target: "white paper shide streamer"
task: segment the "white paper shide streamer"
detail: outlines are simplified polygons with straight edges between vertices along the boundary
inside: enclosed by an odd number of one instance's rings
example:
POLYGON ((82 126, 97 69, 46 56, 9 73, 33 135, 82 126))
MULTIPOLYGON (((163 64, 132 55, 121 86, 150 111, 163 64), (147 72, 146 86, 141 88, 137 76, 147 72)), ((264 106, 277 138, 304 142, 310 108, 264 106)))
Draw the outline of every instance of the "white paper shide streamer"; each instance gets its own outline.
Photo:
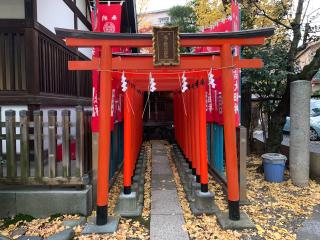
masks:
POLYGON ((182 81, 181 92, 184 93, 188 90, 188 86, 187 88, 188 84, 187 79, 185 75, 185 71, 182 76, 182 81))
POLYGON ((212 73, 212 69, 210 69, 210 71, 208 75, 209 85, 210 86, 211 86, 214 90, 216 86, 213 71, 212 73))
POLYGON ((121 82, 122 92, 126 92, 127 90, 127 83, 125 75, 125 74, 123 71, 121 78, 121 82))
POLYGON ((150 71, 149 78, 149 88, 150 92, 155 92, 156 88, 156 85, 155 80, 152 75, 150 71))

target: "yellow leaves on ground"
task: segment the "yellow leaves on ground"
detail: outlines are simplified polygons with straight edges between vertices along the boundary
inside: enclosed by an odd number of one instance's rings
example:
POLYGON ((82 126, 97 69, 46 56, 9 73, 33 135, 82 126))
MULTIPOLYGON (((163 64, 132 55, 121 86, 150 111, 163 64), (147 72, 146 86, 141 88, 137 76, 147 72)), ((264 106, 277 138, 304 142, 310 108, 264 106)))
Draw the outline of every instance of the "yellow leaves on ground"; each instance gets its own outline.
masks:
MULTIPOLYGON (((184 229, 188 232, 191 239, 243 239, 290 240, 296 239, 296 232, 306 218, 310 217, 314 206, 320 203, 320 185, 314 181, 310 181, 309 187, 305 188, 300 188, 292 185, 291 180, 286 181, 282 183, 270 183, 265 181, 263 174, 257 172, 257 168, 261 165, 261 159, 253 156, 248 158, 248 171, 247 175, 248 189, 247 193, 250 204, 241 207, 241 210, 247 213, 251 219, 256 225, 256 230, 232 231, 225 231, 221 229, 215 216, 204 216, 196 217, 191 212, 176 168, 172 161, 172 159, 169 154, 170 163, 177 186, 180 202, 184 212, 185 224, 184 229)), ((213 178, 209 175, 209 190, 215 193, 215 202, 220 209, 227 212, 227 200, 221 186, 215 182, 213 178)), ((286 178, 288 178, 288 172, 286 172, 286 178)))
MULTIPOLYGON (((241 238, 241 233, 234 231, 223 231, 218 224, 215 216, 208 216, 204 215, 197 217, 193 215, 190 209, 189 204, 186 198, 176 167, 173 162, 170 152, 171 152, 171 148, 169 146, 168 151, 168 156, 170 165, 172 169, 178 192, 179 199, 184 213, 184 218, 186 223, 183 228, 187 231, 191 239, 218 239, 225 240, 225 239, 232 240, 241 238)), ((216 189, 215 194, 217 194, 219 189, 222 191, 221 187, 216 184, 210 184, 210 190, 216 189)), ((225 207, 225 203, 222 202, 223 193, 219 193, 217 197, 222 199, 218 200, 221 207, 225 207)), ((210 182, 213 183, 213 181, 211 178, 210 182)))
MULTIPOLYGON (((179 198, 184 213, 185 223, 183 229, 188 232, 191 239, 216 239, 227 240, 242 239, 291 240, 296 239, 296 232, 306 218, 310 217, 314 206, 320 203, 320 185, 314 181, 310 181, 309 187, 301 188, 293 186, 290 180, 280 183, 269 183, 264 180, 263 174, 259 173, 257 169, 261 164, 261 159, 257 157, 252 156, 248 158, 248 172, 247 178, 248 186, 247 195, 251 205, 242 206, 241 210, 247 213, 252 220, 256 225, 256 230, 232 231, 225 231, 221 229, 215 216, 208 216, 204 215, 196 217, 192 214, 182 186, 180 180, 177 170, 172 161, 171 154, 171 147, 168 146, 168 155, 176 184, 179 198)), ((93 239, 91 240, 106 239, 149 239, 150 237, 148 226, 150 217, 151 199, 151 147, 150 143, 143 143, 147 153, 147 164, 145 176, 144 195, 144 205, 142 218, 138 219, 121 219, 117 233, 112 234, 100 235, 95 234, 83 236, 80 235, 84 227, 78 226, 74 228, 76 235, 75 239, 82 240, 93 239)), ((16 229, 20 226, 26 227, 28 235, 47 237, 64 229, 61 224, 64 219, 76 219, 80 217, 76 215, 64 215, 54 219, 36 219, 30 222, 25 222, 21 221, 11 225, 5 229, 1 229, 0 234, 8 236, 16 229)), ((209 190, 215 193, 215 201, 220 210, 227 210, 227 204, 226 197, 220 185, 211 177, 209 177, 209 190)), ((109 214, 113 216, 115 204, 118 200, 122 185, 123 176, 120 172, 110 192, 109 201, 109 214)), ((288 172, 286 172, 286 179, 288 179, 288 172)), ((4 221, 0 220, 0 227, 4 221)))
MULTIPOLYGON (((118 231, 113 234, 97 235, 99 234, 85 235, 81 235, 83 228, 82 226, 77 226, 72 229, 75 231, 75 240, 114 240, 137 239, 149 239, 149 231, 146 225, 149 218, 150 220, 151 198, 151 145, 148 143, 144 143, 143 147, 145 147, 147 154, 147 167, 145 176, 146 180, 144 188, 144 202, 143 215, 144 223, 140 222, 140 219, 135 220, 131 219, 121 219, 119 224, 118 231)), ((51 220, 50 218, 40 219, 36 219, 30 222, 20 222, 11 225, 7 228, 0 231, 0 234, 8 236, 16 229, 20 226, 22 226, 27 229, 26 235, 31 236, 39 236, 45 238, 66 229, 62 225, 62 221, 66 219, 71 220, 79 219, 79 215, 65 215, 51 220)), ((114 215, 114 210, 119 197, 123 181, 123 176, 120 171, 109 193, 108 215, 114 215)), ((0 224, 0 230, 3 223, 1 219, 0 224)), ((96 211, 93 211, 92 216, 96 215, 96 211)))
POLYGON ((142 215, 143 219, 147 221, 150 217, 151 205, 151 170, 152 168, 151 163, 152 165, 151 156, 151 146, 150 142, 145 144, 146 148, 147 160, 147 164, 145 174, 144 194, 144 205, 142 215))

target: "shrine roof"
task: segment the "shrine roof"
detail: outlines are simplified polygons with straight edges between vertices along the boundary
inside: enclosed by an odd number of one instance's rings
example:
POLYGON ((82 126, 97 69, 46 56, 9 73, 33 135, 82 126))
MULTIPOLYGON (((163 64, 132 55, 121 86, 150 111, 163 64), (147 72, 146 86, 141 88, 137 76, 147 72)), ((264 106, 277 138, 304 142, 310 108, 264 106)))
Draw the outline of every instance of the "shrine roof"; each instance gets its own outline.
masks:
MULTIPOLYGON (((216 39, 239 38, 243 38, 266 37, 271 37, 274 33, 274 28, 263 28, 259 29, 254 29, 246 30, 231 32, 226 32, 204 33, 180 33, 180 39, 216 39)), ((122 33, 107 33, 95 32, 76 30, 65 29, 59 28, 55 28, 56 33, 58 37, 65 38, 70 38, 93 39, 129 39, 127 38, 134 39, 152 39, 152 34, 122 33)))

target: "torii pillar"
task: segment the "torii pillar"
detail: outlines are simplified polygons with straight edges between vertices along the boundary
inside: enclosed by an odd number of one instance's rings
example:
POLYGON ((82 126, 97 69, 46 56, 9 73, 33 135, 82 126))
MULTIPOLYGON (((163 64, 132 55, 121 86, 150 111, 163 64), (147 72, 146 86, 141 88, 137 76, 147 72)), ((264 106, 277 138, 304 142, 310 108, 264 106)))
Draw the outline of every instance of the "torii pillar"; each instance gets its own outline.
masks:
MULTIPOLYGON (((151 34, 119 34, 97 33, 82 31, 76 31, 61 29, 56 29, 57 35, 66 38, 66 44, 69 46, 84 47, 101 47, 101 58, 90 61, 73 61, 69 62, 69 70, 101 70, 100 85, 100 104, 99 125, 100 129, 99 142, 97 204, 97 217, 96 221, 97 225, 103 225, 107 223, 108 191, 109 166, 110 154, 110 119, 109 119, 111 107, 111 71, 114 69, 118 71, 125 71, 131 68, 132 69, 143 71, 147 69, 148 71, 159 70, 153 66, 152 56, 143 60, 119 61, 112 59, 111 47, 149 47, 153 45, 151 34)), ((252 46, 264 44, 265 38, 271 36, 274 31, 273 27, 264 29, 250 30, 236 32, 197 34, 180 34, 181 47, 206 46, 219 46, 221 49, 221 57, 213 61, 209 59, 209 64, 202 67, 200 61, 196 62, 187 59, 182 62, 182 56, 180 66, 162 68, 166 71, 174 70, 187 71, 195 66, 200 65, 196 69, 207 68, 222 68, 222 89, 224 104, 223 103, 226 154, 227 176, 228 192, 229 214, 229 219, 233 225, 240 219, 239 202, 239 187, 235 121, 232 68, 258 68, 263 66, 261 59, 241 59, 232 56, 232 46, 252 46), (235 66, 231 66, 234 62, 235 66)), ((168 84, 162 87, 168 91, 173 91, 172 85, 168 84)))

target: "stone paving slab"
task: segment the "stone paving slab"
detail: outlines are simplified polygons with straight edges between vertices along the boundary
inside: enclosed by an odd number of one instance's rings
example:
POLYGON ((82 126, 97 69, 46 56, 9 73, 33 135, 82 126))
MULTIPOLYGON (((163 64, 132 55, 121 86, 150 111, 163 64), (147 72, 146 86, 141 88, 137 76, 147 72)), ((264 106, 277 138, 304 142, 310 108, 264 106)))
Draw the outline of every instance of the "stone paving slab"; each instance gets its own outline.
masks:
POLYGON ((303 227, 298 230, 297 235, 297 240, 319 240, 320 238, 320 221, 308 220, 303 223, 303 227))
POLYGON ((152 165, 152 175, 162 174, 163 176, 163 174, 172 175, 172 173, 169 165, 167 164, 162 164, 156 163, 152 165))
POLYGON ((154 176, 153 176, 151 181, 153 182, 151 183, 158 183, 162 181, 170 182, 175 183, 174 179, 172 174, 168 175, 169 174, 154 174, 154 176))
POLYGON ((161 163, 165 161, 166 163, 167 161, 167 155, 159 155, 156 153, 155 155, 154 153, 153 163, 161 163))
POLYGON ((183 212, 180 204, 178 199, 177 190, 153 190, 152 193, 152 197, 151 202, 152 200, 151 208, 152 214, 168 214, 166 215, 175 214, 183 214, 183 212))
POLYGON ((188 233, 184 231, 182 227, 185 223, 183 216, 183 212, 180 204, 171 168, 170 167, 169 162, 164 144, 164 142, 160 142, 152 141, 152 166, 151 207, 150 240, 189 240, 188 233))
POLYGON ((164 175, 159 174, 155 174, 154 176, 153 174, 151 186, 153 190, 174 190, 176 189, 176 185, 174 180, 172 176, 164 174, 164 175))
POLYGON ((151 217, 150 230, 151 228, 150 235, 150 239, 153 240, 185 240, 189 239, 188 234, 188 233, 183 230, 182 227, 185 224, 184 219, 182 215, 152 215, 151 217))
POLYGON ((318 205, 314 207, 313 211, 313 215, 311 219, 305 221, 300 229, 298 230, 297 235, 297 240, 319 240, 320 238, 320 205, 318 205))

